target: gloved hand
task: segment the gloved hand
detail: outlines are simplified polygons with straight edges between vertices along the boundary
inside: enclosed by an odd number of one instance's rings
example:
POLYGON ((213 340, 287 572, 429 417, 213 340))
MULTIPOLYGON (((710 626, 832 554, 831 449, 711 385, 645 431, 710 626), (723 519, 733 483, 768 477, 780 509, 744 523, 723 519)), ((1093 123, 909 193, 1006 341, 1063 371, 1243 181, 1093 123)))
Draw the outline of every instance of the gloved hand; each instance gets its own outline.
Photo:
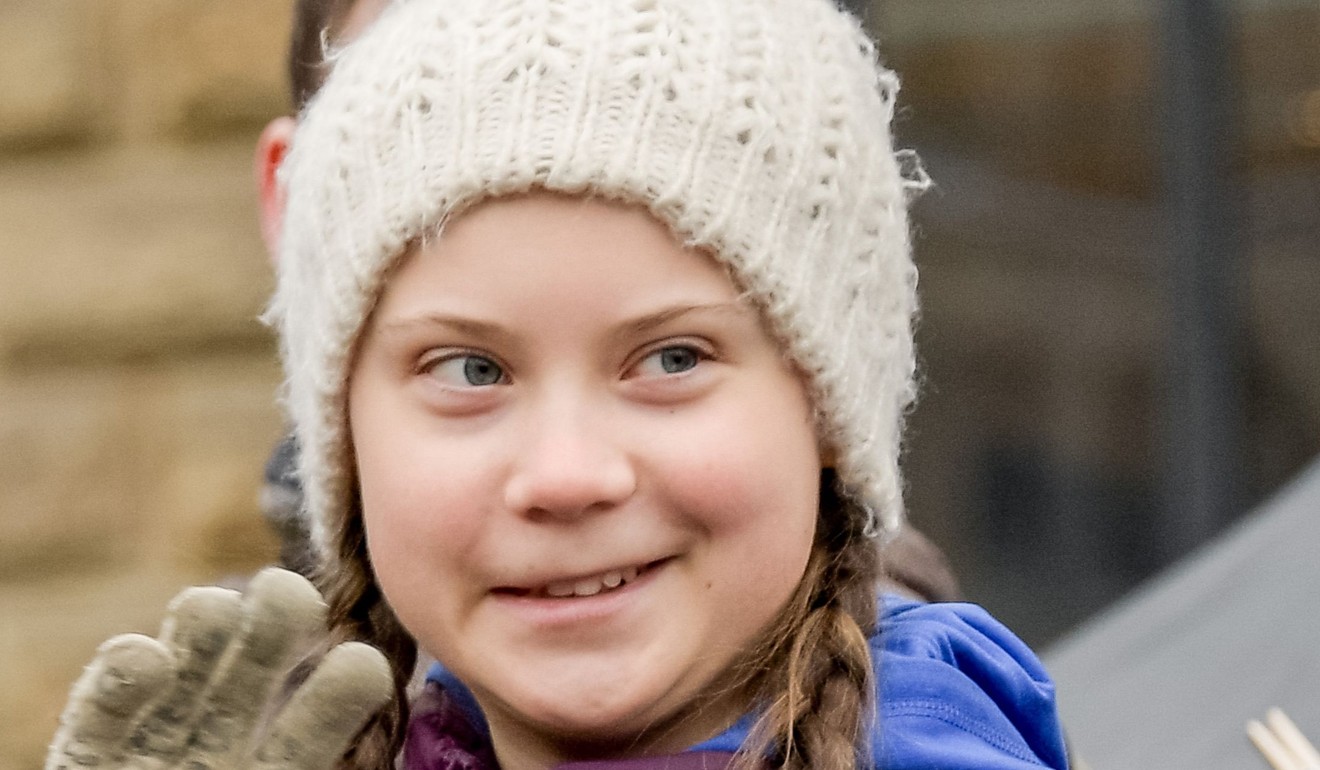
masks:
POLYGON ((308 636, 324 630, 326 606, 317 590, 300 575, 280 569, 266 569, 254 578, 245 594, 221 588, 189 588, 172 600, 159 639, 129 633, 108 640, 75 684, 47 758, 46 770, 145 768, 203 770, 330 770, 371 715, 386 703, 393 691, 389 666, 380 651, 363 643, 347 642, 331 650, 273 719, 267 719, 266 708, 308 636))

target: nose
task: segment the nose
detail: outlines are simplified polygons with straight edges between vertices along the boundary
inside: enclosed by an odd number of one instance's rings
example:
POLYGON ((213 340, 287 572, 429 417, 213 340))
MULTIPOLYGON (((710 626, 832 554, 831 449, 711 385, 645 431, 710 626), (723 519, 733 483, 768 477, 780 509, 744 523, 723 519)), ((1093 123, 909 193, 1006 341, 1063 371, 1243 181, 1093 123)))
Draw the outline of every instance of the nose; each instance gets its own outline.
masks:
POLYGON ((525 516, 569 520, 611 509, 628 499, 636 489, 637 478, 633 460, 623 444, 623 436, 604 409, 560 403, 529 411, 505 488, 505 501, 510 510, 525 516))

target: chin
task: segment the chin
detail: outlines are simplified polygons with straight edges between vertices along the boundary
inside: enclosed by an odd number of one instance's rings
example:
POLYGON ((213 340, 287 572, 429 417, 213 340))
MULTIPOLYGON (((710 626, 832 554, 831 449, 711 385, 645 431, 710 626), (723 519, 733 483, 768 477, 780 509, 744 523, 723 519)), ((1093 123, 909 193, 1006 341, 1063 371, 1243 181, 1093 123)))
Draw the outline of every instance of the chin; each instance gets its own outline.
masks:
POLYGON ((565 696, 566 690, 559 690, 557 697, 552 696, 553 703, 544 698, 520 711, 532 719, 548 728, 579 740, 591 741, 598 740, 609 741, 636 734, 666 717, 653 698, 637 693, 608 692, 609 685, 594 684, 587 687, 588 692, 565 696))
POLYGON ((671 683, 669 687, 646 687, 647 682, 631 681, 632 688, 622 690, 616 686, 620 680, 594 681, 586 687, 586 692, 575 691, 576 697, 562 697, 566 689, 550 690, 561 694, 551 702, 540 700, 534 717, 546 734, 559 736, 561 745, 568 755, 583 758, 619 758, 650 753, 679 751, 714 735, 740 716, 738 712, 730 711, 730 702, 708 703, 701 707, 693 706, 700 698, 689 692, 678 692, 671 683))

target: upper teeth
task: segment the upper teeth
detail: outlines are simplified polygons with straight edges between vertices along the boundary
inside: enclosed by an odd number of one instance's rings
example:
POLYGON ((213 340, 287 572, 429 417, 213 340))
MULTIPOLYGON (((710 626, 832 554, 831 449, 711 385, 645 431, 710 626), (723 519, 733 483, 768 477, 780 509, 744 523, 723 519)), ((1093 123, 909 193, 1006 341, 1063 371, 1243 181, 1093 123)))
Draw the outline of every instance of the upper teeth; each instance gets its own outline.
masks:
POLYGON ((636 566, 577 579, 550 583, 545 588, 545 592, 549 597, 561 598, 573 596, 585 597, 594 595, 604 590, 616 588, 635 579, 640 571, 636 566))

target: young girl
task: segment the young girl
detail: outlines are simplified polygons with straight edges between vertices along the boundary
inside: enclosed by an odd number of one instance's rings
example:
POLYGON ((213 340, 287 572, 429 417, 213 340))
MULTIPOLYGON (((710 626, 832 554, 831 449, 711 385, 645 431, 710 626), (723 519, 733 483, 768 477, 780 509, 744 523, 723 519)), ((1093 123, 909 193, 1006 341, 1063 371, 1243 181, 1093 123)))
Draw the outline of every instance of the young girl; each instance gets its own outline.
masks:
MULTIPOLYGON (((332 74, 302 116, 282 172, 287 191, 277 291, 269 316, 279 328, 306 502, 321 553, 332 640, 364 640, 385 652, 396 696, 368 722, 331 718, 314 693, 322 672, 295 694, 254 761, 263 766, 301 755, 305 743, 352 735, 345 766, 384 770, 401 751, 408 769, 599 767, 976 768, 1065 767, 1051 683, 1030 651, 979 609, 877 597, 876 539, 893 535, 903 517, 898 459, 903 412, 913 400, 915 273, 910 257, 906 201, 923 180, 905 178, 888 132, 897 86, 855 21, 825 0, 399 0, 360 38, 335 55, 332 74), (420 647, 439 660, 413 709, 402 694, 420 647)), ((203 617, 243 615, 237 652, 212 652, 203 669, 274 667, 306 602, 265 575, 245 608, 216 597, 181 599, 165 641, 201 660, 203 617)), ((130 765, 161 723, 189 736, 173 754, 196 766, 208 745, 233 753, 247 737, 233 683, 195 684, 168 696, 121 698, 115 714, 169 714, 170 719, 127 719, 137 739, 101 754, 130 765), (184 691, 226 707, 159 706, 184 691)), ((51 762, 87 755, 109 729, 81 729, 73 706, 51 762)), ((335 652, 323 670, 371 667, 335 652)))

